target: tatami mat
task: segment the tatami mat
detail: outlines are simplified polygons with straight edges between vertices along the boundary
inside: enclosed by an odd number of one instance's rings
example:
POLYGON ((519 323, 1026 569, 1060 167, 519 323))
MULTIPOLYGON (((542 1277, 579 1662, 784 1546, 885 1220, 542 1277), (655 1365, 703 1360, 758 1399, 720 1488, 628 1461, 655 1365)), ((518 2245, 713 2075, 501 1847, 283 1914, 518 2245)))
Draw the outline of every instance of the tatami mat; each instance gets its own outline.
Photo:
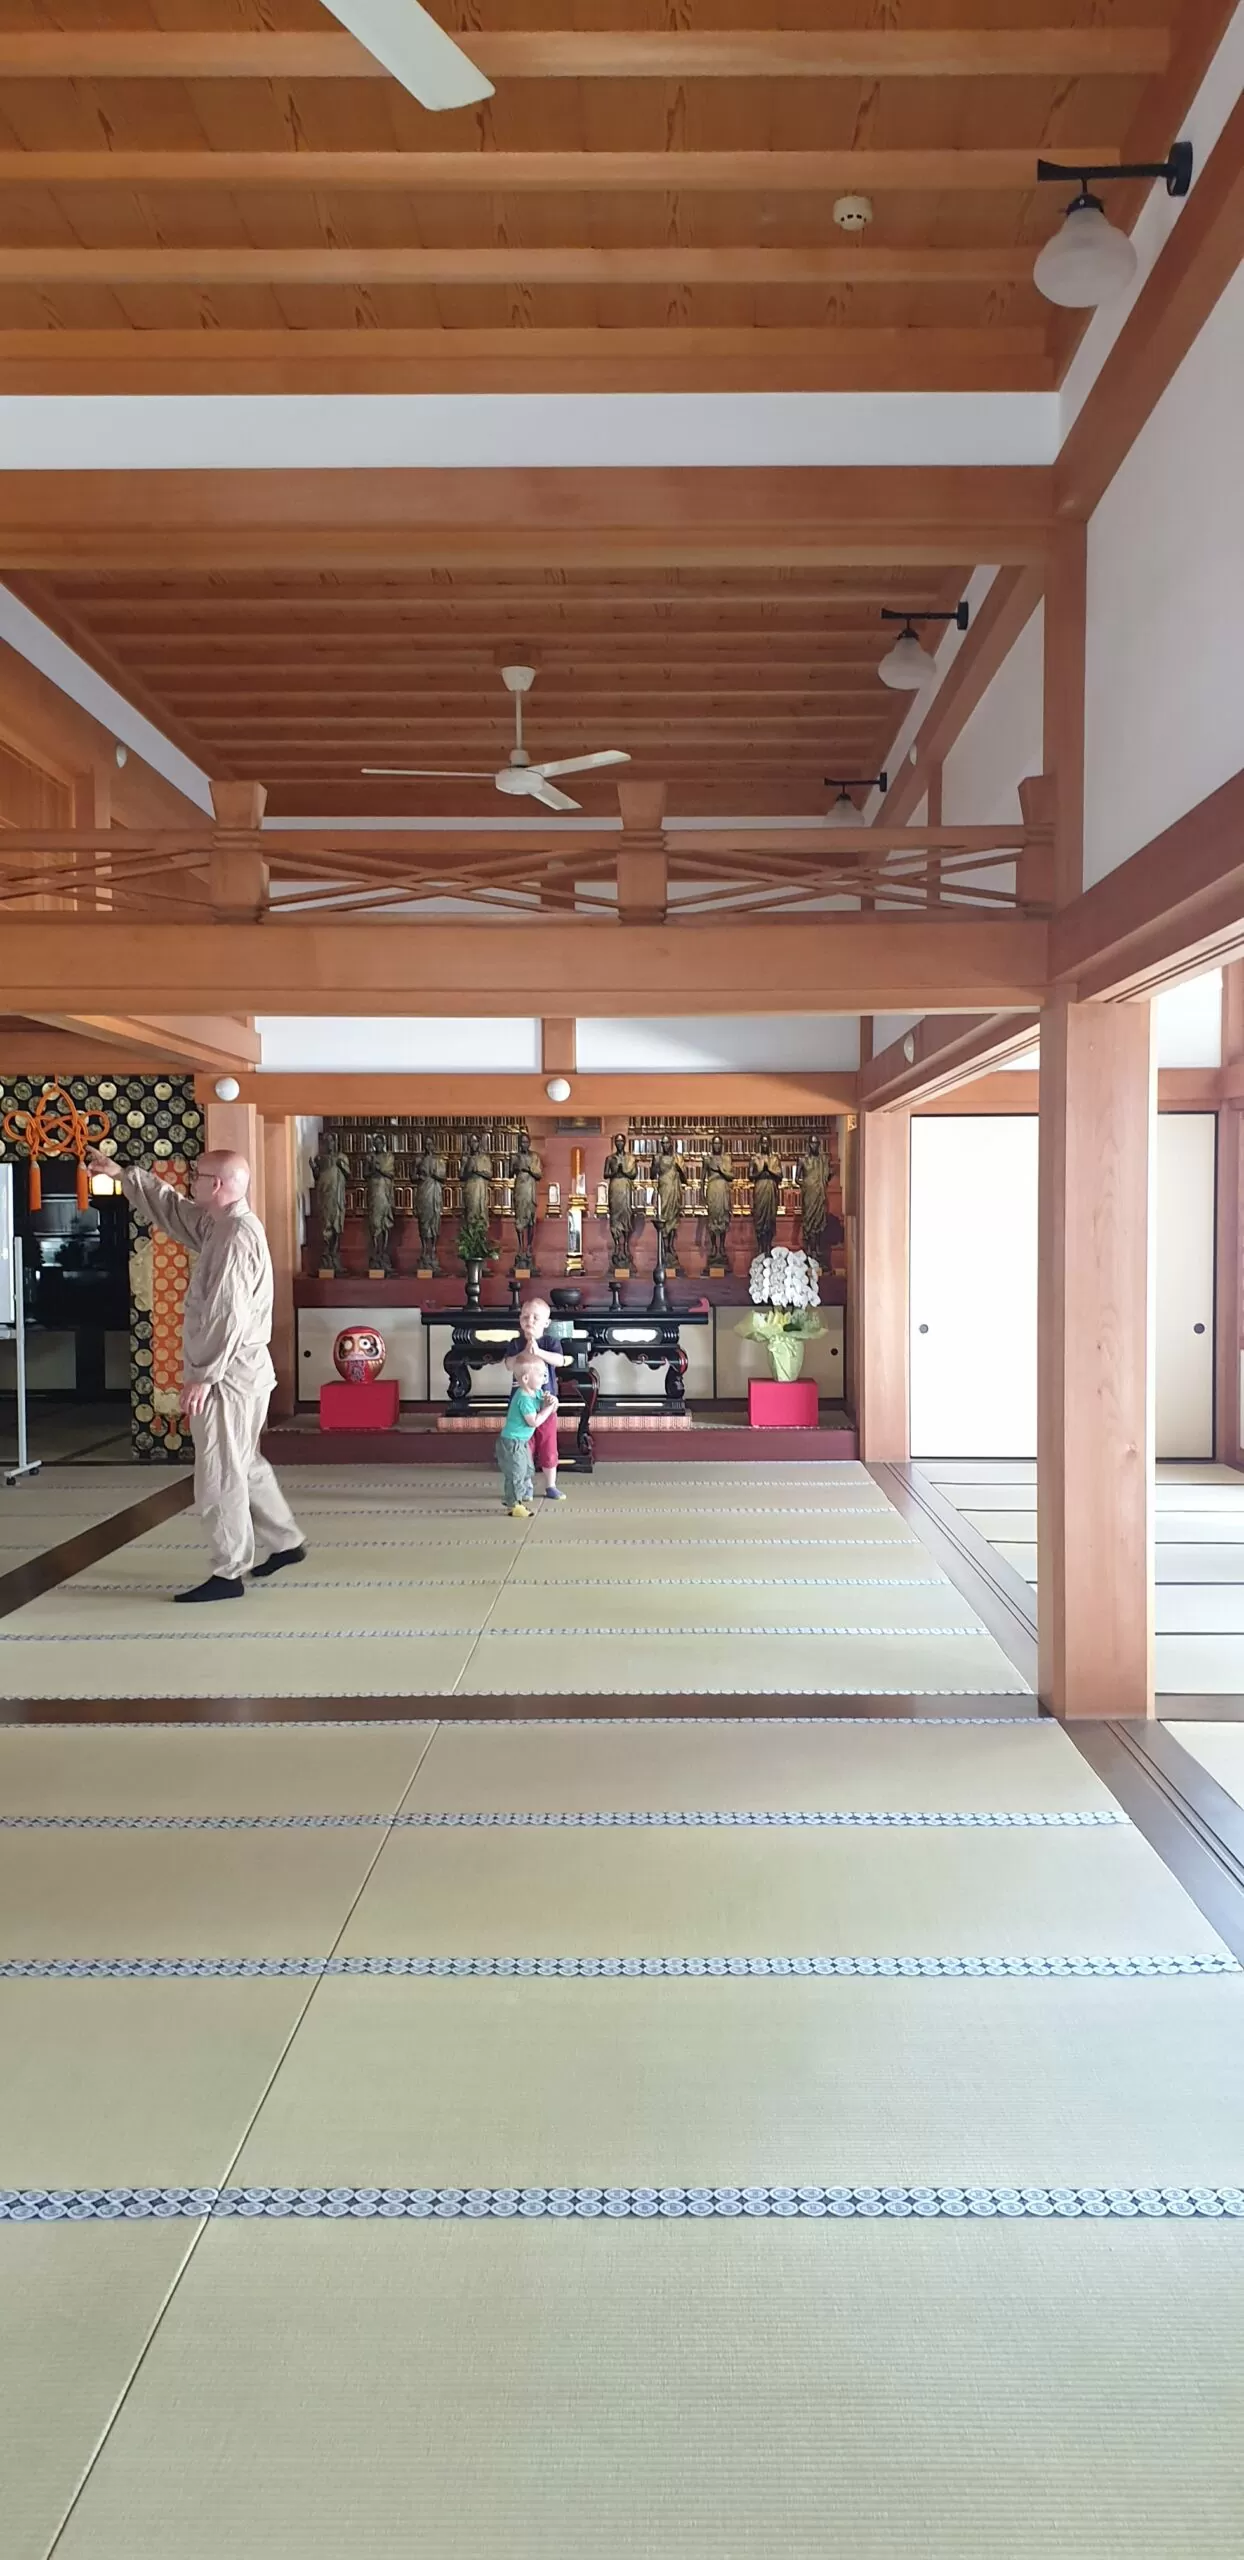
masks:
POLYGON ((26 2188, 137 2185, 197 2187, 222 2181, 313 1986, 303 1978, 251 1981, 106 1981, 0 1981, 0 2186, 26 2188))
POLYGON ((784 1980, 335 1980, 324 1982, 244 2148, 233 2181, 239 2185, 534 2186, 552 2176, 569 2186, 791 2183, 1026 2184, 1037 2172, 1054 2184, 1229 2184, 1239 2176, 1244 2121, 1244 1979, 1149 1982, 784 1980))
POLYGON ((249 1589, 242 1600, 188 1619, 169 1602, 201 1568, 202 1544, 193 1519, 174 1519, 9 1618, 0 1629, 0 1692, 19 1699, 108 1699, 580 1694, 1025 1694, 1024 1682, 864 1469, 809 1465, 774 1473, 760 1465, 726 1467, 684 1485, 678 1467, 570 1480, 564 1505, 539 1506, 530 1524, 507 1519, 488 1475, 460 1470, 394 1483, 361 1471, 288 1470, 288 1487, 312 1550, 308 1567, 249 1589))
POLYGON ((238 1727, 231 1735, 192 1727, 155 1731, 138 1727, 0 1727, 0 1812, 113 1814, 382 1812, 396 1809, 415 1774, 433 1727, 414 1723, 394 1731, 238 1727))
MULTIPOLYGON (((46 2560, 57 2530, 131 2380, 168 2292, 196 2237, 193 2221, 4 2227, 0 2257, 0 2514, 5 2560, 46 2560)), ((174 2546, 166 2542, 161 2560, 173 2560, 174 2546)))
POLYGON ((1026 1684, 983 1627, 967 1635, 804 1635, 739 1632, 699 1635, 636 1632, 610 1646, 586 1629, 580 1634, 499 1635, 484 1631, 458 1681, 460 1695, 628 1694, 777 1694, 812 1697, 835 1694, 1025 1694, 1026 1684))
POLYGON ((65 2560, 325 2560, 423 2550, 441 2560, 635 2560, 823 2560, 830 2548, 856 2560, 960 2560, 977 2553, 1001 2560, 1235 2560, 1242 2486, 1237 2404, 1244 2329, 1238 2226, 774 2224, 334 2225, 290 2223, 208 2229, 59 2547, 65 2560))
POLYGON ((1063 1732, 1036 1719, 997 1727, 726 1724, 707 1721, 665 1726, 441 1724, 422 1762, 410 1801, 420 1810, 787 1809, 1068 1810, 1112 1805, 1112 1796, 1063 1732))
POLYGON ((908 1953, 1139 1953, 1216 1948, 1215 1933, 1137 1832, 1120 1830, 854 1832, 444 1830, 390 1835, 341 1941, 345 1952, 385 1955, 404 1948, 433 1954, 908 1953))
POLYGON ((360 1828, 316 1832, 40 1831, 5 1833, 0 1860, 0 1955, 45 1957, 91 1953, 130 1957, 148 1954, 312 1954, 328 1952, 375 1855, 381 1832, 360 1828))
POLYGON ((1171 1721, 1169 1729, 1174 1738, 1238 1804, 1244 1806, 1244 1725, 1223 1721, 1171 1721))
MULTIPOLYGON (((1155 1680, 1158 1696, 1244 1694, 1244 1475, 1213 1463, 1165 1463, 1158 1468, 1155 1486, 1155 1680)), ((921 1461, 921 1471, 957 1507, 968 1526, 992 1545, 999 1558, 1035 1590, 1037 1575, 1035 1467, 1030 1461, 921 1461)))

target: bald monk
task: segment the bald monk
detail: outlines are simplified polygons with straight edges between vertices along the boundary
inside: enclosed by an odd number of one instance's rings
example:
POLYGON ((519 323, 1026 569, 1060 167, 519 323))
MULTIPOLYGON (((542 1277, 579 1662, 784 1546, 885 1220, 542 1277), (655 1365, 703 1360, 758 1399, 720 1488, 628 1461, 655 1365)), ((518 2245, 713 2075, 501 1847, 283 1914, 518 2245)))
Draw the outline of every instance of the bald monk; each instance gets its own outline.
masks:
POLYGON ((269 1352, 273 1299, 272 1267, 264 1229, 248 1204, 250 1168, 241 1155, 216 1150, 202 1155, 194 1164, 192 1200, 156 1175, 92 1152, 87 1158, 89 1170, 119 1178, 127 1199, 158 1226, 197 1256, 183 1307, 183 1411, 191 1423, 195 1449, 195 1504, 210 1541, 212 1571, 204 1582, 175 1596, 183 1604, 242 1598, 247 1571, 262 1579, 306 1558, 306 1546, 269 1463, 260 1455, 260 1440, 275 1375, 269 1352), (263 1561, 254 1562, 258 1542, 263 1561))

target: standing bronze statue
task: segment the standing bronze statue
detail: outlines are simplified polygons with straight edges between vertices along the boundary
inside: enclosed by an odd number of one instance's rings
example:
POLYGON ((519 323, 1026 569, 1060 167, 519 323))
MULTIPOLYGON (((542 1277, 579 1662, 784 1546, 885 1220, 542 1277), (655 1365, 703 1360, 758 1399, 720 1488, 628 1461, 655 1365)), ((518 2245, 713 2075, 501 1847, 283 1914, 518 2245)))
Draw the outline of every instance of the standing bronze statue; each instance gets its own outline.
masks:
POLYGON ((347 1207, 347 1184, 352 1164, 347 1156, 323 1144, 312 1160, 313 1200, 320 1233, 320 1274, 338 1276, 341 1268, 340 1248, 347 1207))
POLYGON ((814 1135, 810 1140, 807 1157, 799 1164, 797 1176, 801 1197, 802 1246, 805 1251, 820 1261, 825 1238, 828 1213, 827 1195, 830 1167, 819 1137, 814 1135))
POLYGON ((437 1250, 443 1217, 444 1189, 448 1163, 428 1145, 418 1159, 415 1182, 415 1204, 420 1236, 421 1259, 420 1268, 421 1276, 438 1276, 437 1250))
POLYGON ((518 1151, 513 1170, 513 1214, 516 1231, 516 1275, 521 1267, 530 1276, 535 1270, 533 1256, 538 1200, 537 1186, 542 1172, 542 1160, 533 1153, 528 1132, 520 1133, 518 1151))
POLYGON ((466 1149, 460 1160, 461 1206, 462 1223, 469 1228, 487 1226, 491 1214, 492 1196, 492 1158, 484 1148, 480 1134, 476 1132, 469 1136, 466 1149))
POLYGON ((638 1163, 626 1140, 624 1133, 616 1133, 604 1166, 604 1177, 608 1186, 608 1211, 613 1266, 616 1272, 629 1272, 631 1244, 637 1213, 636 1194, 638 1163))
POLYGON ((667 1139, 663 1143, 655 1163, 656 1197, 656 1224, 658 1232, 658 1266, 668 1272, 677 1273, 677 1230, 684 1212, 685 1179, 681 1163, 674 1150, 672 1141, 667 1139))
POLYGON ((388 1276, 392 1269, 390 1241, 395 1211, 395 1157, 376 1138, 364 1166, 369 1253, 369 1276, 388 1276))
POLYGON ((759 1153, 749 1166, 752 1191, 752 1216, 757 1252, 765 1255, 772 1251, 780 1205, 783 1168, 781 1158, 774 1153, 771 1135, 765 1132, 761 1137, 759 1153))
POLYGON ((733 1204, 731 1160, 719 1139, 714 1142, 706 1161, 704 1171, 706 1220, 708 1230, 709 1268, 720 1276, 726 1270, 726 1242, 733 1204))

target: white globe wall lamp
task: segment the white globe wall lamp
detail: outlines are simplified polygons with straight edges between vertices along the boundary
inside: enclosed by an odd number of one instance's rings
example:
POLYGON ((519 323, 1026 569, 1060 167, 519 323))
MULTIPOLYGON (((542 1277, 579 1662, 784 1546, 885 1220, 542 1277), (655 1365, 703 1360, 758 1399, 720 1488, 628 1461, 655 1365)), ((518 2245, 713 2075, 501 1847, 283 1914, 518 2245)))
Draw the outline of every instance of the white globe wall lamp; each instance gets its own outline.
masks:
POLYGON ((572 1089, 569 1080, 563 1076, 554 1076, 547 1081, 545 1089, 548 1099, 556 1103, 564 1103, 570 1099, 572 1089))
POLYGON ((1099 197, 1092 193, 1088 184, 1143 179, 1164 180, 1169 197, 1185 198, 1190 189, 1193 167, 1193 145, 1185 140, 1174 144, 1165 162, 1073 167, 1038 159, 1036 173, 1038 182, 1078 184, 1078 192, 1065 210, 1062 225, 1039 252, 1034 265, 1034 281, 1044 298, 1063 308, 1088 309, 1098 307, 1125 291, 1137 272, 1137 253, 1129 236, 1109 222, 1099 197))
POLYGON ((934 671, 935 662, 932 653, 923 647, 915 629, 916 624, 937 623, 952 624, 961 631, 967 631, 969 619, 969 605, 964 599, 954 609, 933 611, 881 608, 882 622, 897 622, 903 626, 898 638, 880 662, 878 672, 883 683, 895 690, 916 691, 934 671))
POLYGON ((825 788, 835 791, 836 796, 826 813, 825 824, 836 827, 856 826, 863 823, 859 806, 851 795, 856 792, 877 788, 884 794, 888 789, 888 775, 883 772, 872 777, 823 777, 825 788))
POLYGON ((240 1092, 240 1085, 236 1077, 227 1075, 216 1079, 213 1089, 215 1097, 221 1102, 230 1103, 238 1099, 240 1092))

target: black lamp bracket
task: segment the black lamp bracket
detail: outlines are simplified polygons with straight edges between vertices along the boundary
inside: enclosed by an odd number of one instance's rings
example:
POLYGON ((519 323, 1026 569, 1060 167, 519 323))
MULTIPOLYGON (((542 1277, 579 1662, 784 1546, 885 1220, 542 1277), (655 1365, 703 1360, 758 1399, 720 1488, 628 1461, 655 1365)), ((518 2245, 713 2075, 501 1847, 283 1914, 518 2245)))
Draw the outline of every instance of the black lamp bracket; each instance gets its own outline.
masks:
POLYGON ((1082 196, 1087 194, 1089 182, 1148 179, 1165 181, 1168 196, 1184 199, 1189 193, 1193 170, 1193 145, 1188 141, 1180 141, 1173 146, 1166 160, 1160 163, 1135 163, 1104 165, 1090 165, 1074 162, 1069 166, 1039 158, 1035 166, 1038 182, 1079 183, 1082 196))
POLYGON ((884 771, 872 777, 823 777, 823 787, 845 791, 856 789, 870 789, 876 787, 884 793, 889 789, 889 776, 884 771))
POLYGON ((952 624, 961 631, 966 631, 969 623, 969 606, 967 600, 961 600, 955 608, 944 610, 907 610, 892 608, 881 608, 881 620, 889 622, 898 622, 909 628, 916 623, 941 622, 952 624))

